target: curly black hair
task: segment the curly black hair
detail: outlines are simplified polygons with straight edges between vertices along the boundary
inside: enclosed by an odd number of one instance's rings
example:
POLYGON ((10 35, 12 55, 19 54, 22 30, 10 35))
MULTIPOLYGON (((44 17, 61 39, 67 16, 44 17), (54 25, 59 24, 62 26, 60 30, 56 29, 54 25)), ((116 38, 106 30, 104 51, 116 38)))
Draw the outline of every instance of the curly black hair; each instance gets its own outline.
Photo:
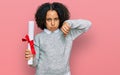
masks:
POLYGON ((61 28, 64 21, 69 19, 70 18, 70 14, 69 11, 66 6, 61 3, 55 2, 51 3, 47 2, 49 3, 45 3, 38 7, 38 8, 35 15, 35 20, 37 24, 37 26, 43 30, 45 27, 46 29, 46 15, 48 10, 55 10, 58 14, 60 22, 59 27, 60 28, 61 28))

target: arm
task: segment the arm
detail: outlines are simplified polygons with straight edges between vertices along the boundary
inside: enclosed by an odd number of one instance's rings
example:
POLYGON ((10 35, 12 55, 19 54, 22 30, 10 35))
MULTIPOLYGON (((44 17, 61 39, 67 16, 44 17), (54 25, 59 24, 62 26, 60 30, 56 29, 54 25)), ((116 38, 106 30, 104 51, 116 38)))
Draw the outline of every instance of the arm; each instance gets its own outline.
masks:
POLYGON ((67 36, 65 37, 71 38, 73 40, 83 33, 87 31, 91 25, 91 22, 87 20, 80 19, 78 20, 68 20, 64 21, 67 22, 70 27, 70 30, 67 36))

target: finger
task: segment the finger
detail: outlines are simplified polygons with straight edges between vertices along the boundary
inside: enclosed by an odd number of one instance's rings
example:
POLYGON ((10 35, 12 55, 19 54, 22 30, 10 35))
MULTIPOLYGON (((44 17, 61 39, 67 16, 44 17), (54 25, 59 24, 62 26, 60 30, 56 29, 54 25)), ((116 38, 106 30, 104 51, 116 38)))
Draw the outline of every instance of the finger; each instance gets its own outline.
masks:
POLYGON ((68 28, 69 32, 71 28, 69 24, 66 24, 66 27, 68 28))
POLYGON ((66 34, 69 32, 66 26, 64 26, 66 25, 62 26, 62 28, 61 28, 65 35, 66 34))
POLYGON ((71 28, 70 25, 66 24, 66 26, 70 29, 71 28))
POLYGON ((26 49, 25 51, 27 51, 27 52, 31 50, 26 49))
POLYGON ((68 28, 66 24, 63 28, 67 31, 69 31, 69 26, 68 28))
POLYGON ((64 33, 64 37, 67 35, 61 27, 62 32, 64 33))
POLYGON ((70 29, 70 28, 66 26, 64 28, 66 29, 67 35, 69 33, 70 29))
POLYGON ((30 58, 25 58, 26 60, 30 60, 30 58))
POLYGON ((62 30, 66 32, 64 33, 68 33, 69 32, 67 28, 65 26, 61 29, 64 29, 62 30))
POLYGON ((64 34, 68 34, 67 33, 62 27, 61 29, 64 34))
POLYGON ((31 54, 31 51, 30 50, 26 50, 25 53, 26 54, 31 54))
POLYGON ((29 53, 26 53, 25 56, 28 57, 33 57, 33 54, 29 53))
POLYGON ((25 52, 25 55, 29 55, 31 53, 29 52, 25 52))
POLYGON ((30 51, 28 50, 26 50, 25 53, 30 53, 30 51))
POLYGON ((25 55, 25 58, 29 58, 31 56, 29 55, 25 55))
POLYGON ((33 55, 27 55, 26 54, 25 59, 27 59, 27 60, 33 57, 33 55))
POLYGON ((64 22, 64 24, 66 27, 70 29, 71 28, 70 25, 66 22, 64 22))
POLYGON ((64 31, 64 33, 63 31, 64 35, 67 35, 68 33, 64 31))

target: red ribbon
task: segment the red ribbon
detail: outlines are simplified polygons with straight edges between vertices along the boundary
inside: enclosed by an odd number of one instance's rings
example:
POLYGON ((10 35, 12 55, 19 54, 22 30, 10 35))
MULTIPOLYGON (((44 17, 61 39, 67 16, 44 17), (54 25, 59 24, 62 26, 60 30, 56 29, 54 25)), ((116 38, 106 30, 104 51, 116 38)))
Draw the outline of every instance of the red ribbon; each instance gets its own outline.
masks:
POLYGON ((34 56, 36 53, 34 48, 34 44, 33 40, 30 40, 28 35, 26 35, 25 38, 22 38, 23 43, 25 41, 27 41, 30 45, 31 51, 34 56))

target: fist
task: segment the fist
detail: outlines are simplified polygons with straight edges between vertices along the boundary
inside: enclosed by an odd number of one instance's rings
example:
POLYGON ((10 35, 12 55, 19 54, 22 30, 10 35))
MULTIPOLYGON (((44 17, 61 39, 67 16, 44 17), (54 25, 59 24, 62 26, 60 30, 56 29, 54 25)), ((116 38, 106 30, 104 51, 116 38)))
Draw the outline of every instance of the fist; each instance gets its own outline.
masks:
POLYGON ((70 25, 66 22, 64 22, 62 27, 61 28, 61 29, 64 34, 65 37, 69 32, 70 30, 70 25))
POLYGON ((28 60, 31 58, 33 58, 33 55, 30 50, 26 49, 28 50, 25 50, 25 59, 28 60))

